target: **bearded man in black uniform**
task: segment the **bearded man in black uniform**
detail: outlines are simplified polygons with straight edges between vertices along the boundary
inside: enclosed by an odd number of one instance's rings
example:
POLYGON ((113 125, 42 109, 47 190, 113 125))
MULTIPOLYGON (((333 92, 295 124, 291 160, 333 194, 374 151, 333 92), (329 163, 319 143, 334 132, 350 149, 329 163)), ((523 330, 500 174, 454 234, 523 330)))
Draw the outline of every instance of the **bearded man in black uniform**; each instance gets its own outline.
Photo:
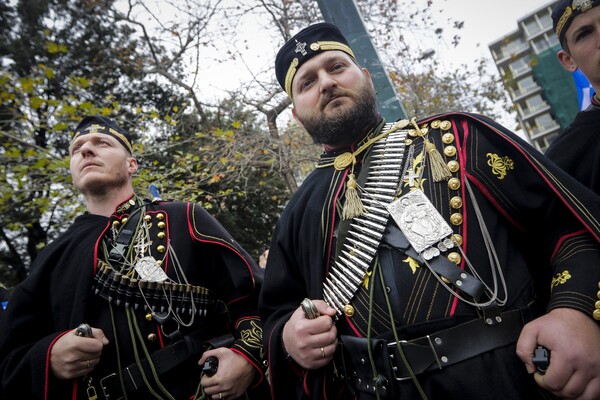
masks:
POLYGON ((600 397, 600 306, 598 289, 600 280, 600 229, 597 197, 553 165, 515 135, 485 117, 464 113, 448 113, 424 119, 386 123, 377 111, 373 85, 368 71, 357 64, 353 51, 339 30, 331 24, 319 23, 302 30, 281 48, 275 60, 277 79, 293 102, 293 116, 325 150, 316 166, 287 205, 274 232, 259 303, 275 399, 528 399, 548 399, 548 391, 567 398, 592 399, 600 397))
POLYGON ((262 369, 262 328, 256 311, 260 280, 254 273, 258 270, 252 259, 215 219, 198 205, 184 202, 146 201, 133 192, 132 178, 138 167, 127 132, 106 117, 92 116, 81 120, 70 145, 70 168, 74 184, 83 195, 87 212, 77 218, 65 233, 43 250, 34 262, 30 276, 16 289, 6 310, 0 335, 0 360, 1 394, 3 399, 119 399, 186 399, 198 398, 227 399, 239 398, 250 387, 261 387, 265 381, 262 369), (209 356, 217 357, 218 367, 215 374, 203 374, 201 368, 209 356), (216 342, 214 338, 228 338, 233 340, 216 342))
POLYGON ((600 48, 598 44, 600 40, 600 6, 600 1, 596 0, 592 1, 563 0, 556 5, 552 14, 553 26, 562 47, 558 54, 559 61, 568 72, 575 72, 578 68, 586 76, 595 92, 592 98, 590 106, 577 114, 575 119, 551 144, 545 154, 563 169, 596 193, 600 194, 600 141, 598 137, 600 133, 600 99, 598 95, 600 88, 600 48))

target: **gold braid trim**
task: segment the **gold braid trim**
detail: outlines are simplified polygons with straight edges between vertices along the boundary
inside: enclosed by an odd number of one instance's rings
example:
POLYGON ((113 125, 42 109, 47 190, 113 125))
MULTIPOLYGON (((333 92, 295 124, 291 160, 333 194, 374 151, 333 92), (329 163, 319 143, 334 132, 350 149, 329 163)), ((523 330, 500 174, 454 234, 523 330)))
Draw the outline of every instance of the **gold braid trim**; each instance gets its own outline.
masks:
POLYGON ((285 83, 285 90, 291 100, 292 96, 292 89, 291 87, 293 79, 296 73, 297 67, 299 63, 299 62, 298 58, 294 58, 286 74, 285 83))
POLYGON ((556 29, 556 34, 560 39, 562 29, 573 13, 572 7, 568 6, 567 6, 564 12, 560 18, 557 24, 556 29))

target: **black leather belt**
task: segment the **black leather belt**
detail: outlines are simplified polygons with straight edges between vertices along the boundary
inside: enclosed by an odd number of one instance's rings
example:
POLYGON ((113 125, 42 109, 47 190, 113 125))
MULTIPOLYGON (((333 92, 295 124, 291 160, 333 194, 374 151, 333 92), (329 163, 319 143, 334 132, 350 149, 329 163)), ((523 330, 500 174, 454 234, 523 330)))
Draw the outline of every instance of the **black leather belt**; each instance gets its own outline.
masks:
POLYGON ((427 371, 441 369, 501 347, 516 343, 524 325, 529 319, 520 309, 500 314, 502 321, 493 325, 488 325, 483 318, 470 321, 414 340, 388 343, 388 353, 395 380, 402 380, 411 379, 410 373, 401 356, 399 346, 401 347, 412 371, 417 375, 427 371))
MULTIPOLYGON (((182 339, 155 352, 150 357, 151 362, 157 377, 171 370, 192 357, 198 356, 206 350, 208 344, 212 347, 220 347, 232 345, 234 339, 231 335, 227 335, 206 341, 204 336, 205 332, 198 331, 191 334, 183 336, 182 339)), ((132 393, 145 386, 143 376, 153 376, 148 359, 143 359, 141 363, 143 371, 134 363, 123 369, 120 373, 123 380, 123 386, 121 386, 120 378, 118 373, 112 373, 100 379, 99 382, 105 399, 110 400, 118 400, 124 398, 124 393, 132 393)))
POLYGON ((368 393, 391 394, 390 390, 393 382, 411 379, 411 370, 415 375, 444 368, 488 352, 517 342, 520 333, 525 323, 531 320, 531 311, 527 309, 519 309, 498 314, 492 323, 490 319, 480 318, 416 339, 390 343, 383 339, 369 339, 342 335, 341 340, 344 349, 342 363, 346 378, 354 389, 368 393), (370 358, 374 363, 378 376, 374 377, 370 358), (407 361, 403 361, 402 352, 407 361))

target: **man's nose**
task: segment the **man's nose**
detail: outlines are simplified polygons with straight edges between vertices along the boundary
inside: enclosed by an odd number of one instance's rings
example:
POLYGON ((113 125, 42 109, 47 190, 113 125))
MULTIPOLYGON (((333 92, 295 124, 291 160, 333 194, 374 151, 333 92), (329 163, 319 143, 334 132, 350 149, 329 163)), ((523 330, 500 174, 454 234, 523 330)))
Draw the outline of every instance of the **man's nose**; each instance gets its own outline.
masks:
POLYGON ((81 154, 84 155, 89 155, 94 153, 94 147, 92 143, 90 142, 85 142, 85 143, 81 145, 80 150, 81 154))
POLYGON ((328 91, 333 88, 337 87, 337 82, 333 76, 327 73, 323 72, 319 77, 319 82, 321 93, 328 91))

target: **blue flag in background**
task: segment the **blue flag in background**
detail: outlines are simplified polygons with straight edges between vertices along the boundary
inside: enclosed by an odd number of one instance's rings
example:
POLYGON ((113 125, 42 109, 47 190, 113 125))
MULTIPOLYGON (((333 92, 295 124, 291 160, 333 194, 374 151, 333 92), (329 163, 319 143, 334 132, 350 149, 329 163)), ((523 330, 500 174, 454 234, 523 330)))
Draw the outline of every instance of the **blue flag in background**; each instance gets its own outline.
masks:
POLYGON ((587 79, 583 73, 578 69, 573 73, 573 76, 578 95, 580 110, 586 109, 591 103, 591 99, 594 92, 592 87, 587 79))

